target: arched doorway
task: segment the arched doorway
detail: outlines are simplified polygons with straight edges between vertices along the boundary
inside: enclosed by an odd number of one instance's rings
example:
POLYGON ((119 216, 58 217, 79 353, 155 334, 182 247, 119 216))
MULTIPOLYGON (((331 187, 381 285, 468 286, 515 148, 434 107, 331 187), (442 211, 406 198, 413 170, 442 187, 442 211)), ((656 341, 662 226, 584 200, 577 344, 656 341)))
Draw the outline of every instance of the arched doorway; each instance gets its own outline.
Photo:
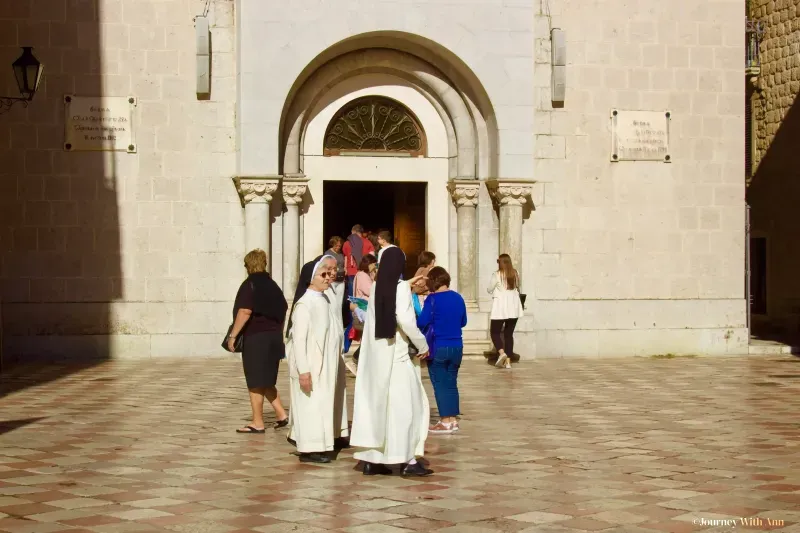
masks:
MULTIPOLYGON (((407 276, 412 276, 416 267, 414 259, 426 248, 426 182, 340 181, 329 180, 323 182, 323 238, 326 243, 333 236, 347 237, 354 224, 360 224, 369 232, 388 230, 394 235, 395 241, 408 255, 407 276)), ((328 157, 424 157, 427 153, 427 142, 424 130, 415 114, 401 102, 383 95, 372 94, 351 100, 339 109, 328 124, 323 143, 323 156, 328 157)))
MULTIPOLYGON (((497 234, 478 232, 478 218, 493 219, 492 206, 487 202, 478 207, 477 198, 481 179, 498 175, 498 131, 493 107, 480 81, 459 57, 435 42, 415 34, 400 32, 372 32, 337 42, 314 57, 297 77, 285 98, 279 126, 279 174, 287 181, 302 180, 305 193, 301 216, 300 260, 308 260, 316 256, 325 245, 324 230, 324 181, 422 182, 427 184, 425 196, 425 247, 436 254, 438 262, 450 271, 457 290, 476 308, 479 270, 494 268, 488 258, 496 253, 479 254, 479 241, 486 241, 487 252, 497 247, 497 234), (429 146, 425 158, 382 154, 328 157, 321 151, 325 132, 334 113, 351 100, 375 94, 392 97, 412 110, 423 124, 429 146), (435 151, 430 125, 438 130, 439 153, 435 151), (471 191, 468 196, 459 196, 457 211, 453 199, 467 188, 471 191), (407 92, 401 96, 394 93, 401 89, 407 92), (427 116, 419 115, 423 107, 427 116)), ((292 252, 284 253, 285 283, 291 286, 296 271, 292 252)), ((286 236, 281 248, 292 246, 296 215, 289 211, 286 236)))
POLYGON ((309 121, 302 140, 303 165, 313 203, 304 213, 304 258, 315 257, 334 235, 346 237, 355 223, 375 232, 385 229, 393 233, 396 242, 407 254, 409 275, 413 274, 419 253, 428 248, 447 263, 450 246, 449 226, 452 207, 447 190, 449 162, 449 135, 434 107, 405 80, 383 74, 370 74, 352 78, 331 88, 308 113, 309 121))

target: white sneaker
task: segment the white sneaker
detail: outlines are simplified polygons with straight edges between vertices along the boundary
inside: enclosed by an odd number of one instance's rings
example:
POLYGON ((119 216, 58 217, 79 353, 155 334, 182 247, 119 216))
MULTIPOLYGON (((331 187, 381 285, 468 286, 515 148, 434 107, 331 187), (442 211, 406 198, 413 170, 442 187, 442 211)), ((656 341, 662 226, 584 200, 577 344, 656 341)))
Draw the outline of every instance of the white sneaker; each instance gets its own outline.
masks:
POLYGON ((507 362, 508 358, 508 356, 504 353, 500 355, 499 355, 498 359, 495 365, 498 368, 503 368, 507 362))

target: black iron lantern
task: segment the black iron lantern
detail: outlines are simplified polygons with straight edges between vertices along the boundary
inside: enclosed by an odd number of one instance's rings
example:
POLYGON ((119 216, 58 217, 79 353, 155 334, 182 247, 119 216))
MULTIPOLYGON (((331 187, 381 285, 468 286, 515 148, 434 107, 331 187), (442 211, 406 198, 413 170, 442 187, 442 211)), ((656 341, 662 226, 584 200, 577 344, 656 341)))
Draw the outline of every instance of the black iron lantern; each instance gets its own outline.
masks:
POLYGON ((32 47, 23 47, 23 53, 12 65, 20 93, 31 101, 38 88, 43 70, 43 66, 32 53, 32 47))
POLYGON ((38 89, 44 67, 36 58, 33 54, 32 47, 22 47, 23 51, 21 55, 12 65, 17 85, 22 97, 0 97, 0 114, 8 110, 16 101, 21 101, 24 107, 27 103, 32 100, 38 89))

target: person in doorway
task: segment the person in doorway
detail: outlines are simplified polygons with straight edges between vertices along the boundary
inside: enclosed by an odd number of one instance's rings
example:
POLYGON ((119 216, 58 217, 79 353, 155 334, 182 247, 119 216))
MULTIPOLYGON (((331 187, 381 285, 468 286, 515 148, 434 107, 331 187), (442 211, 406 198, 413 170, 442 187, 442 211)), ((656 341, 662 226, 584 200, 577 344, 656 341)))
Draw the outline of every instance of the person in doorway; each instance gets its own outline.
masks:
POLYGON ((520 281, 519 274, 512 264, 512 260, 508 254, 501 254, 497 260, 498 269, 492 276, 488 291, 492 296, 492 307, 490 317, 490 333, 493 344, 499 355, 495 367, 510 369, 511 365, 510 357, 513 353, 514 342, 513 333, 518 320, 524 313, 519 291, 520 281))
POLYGON ((436 266, 436 257, 434 253, 429 251, 422 251, 418 258, 418 268, 414 277, 423 276, 412 288, 412 292, 423 296, 429 293, 429 285, 424 278, 428 275, 429 271, 436 266))
MULTIPOLYGON (((311 269, 310 280, 304 292, 293 306, 292 321, 287 349, 290 378, 290 394, 292 405, 289 441, 297 447, 301 462, 330 463, 329 452, 334 450, 343 432, 346 436, 346 410, 344 414, 345 430, 341 427, 342 413, 337 413, 336 404, 343 405, 338 393, 343 383, 340 378, 341 370, 340 329, 335 319, 338 314, 338 310, 327 293, 330 287, 330 280, 336 276, 336 258, 324 255, 311 269)), ((300 280, 302 286, 305 280, 300 280)))
POLYGON ((343 246, 343 250, 347 283, 347 296, 354 296, 353 285, 363 257, 369 254, 375 254, 375 249, 372 242, 367 239, 363 228, 359 223, 352 227, 351 232, 343 246))
POLYGON ((371 253, 377 257, 377 252, 380 248, 380 243, 379 245, 377 234, 371 231, 367 231, 366 239, 372 244, 372 251, 371 253))
POLYGON ((378 264, 380 265, 381 258, 384 252, 389 248, 396 247, 393 242, 393 237, 391 232, 387 230, 380 230, 377 235, 377 240, 379 247, 377 256, 378 264))
POLYGON ((463 347, 462 330, 467 324, 467 311, 463 296, 449 289, 451 278, 443 267, 434 267, 427 273, 427 283, 431 292, 426 299, 421 313, 417 320, 417 325, 425 334, 429 346, 428 369, 440 417, 440 421, 428 430, 433 434, 451 434, 459 430, 457 416, 460 415, 457 381, 458 373, 463 356, 463 347))
POLYGON ((377 258, 370 254, 363 257, 359 265, 359 269, 355 276, 354 287, 354 298, 369 299, 373 284, 376 278, 377 264, 377 258))
MULTIPOLYGON (((377 270, 377 260, 373 254, 368 254, 363 256, 357 273, 354 282, 354 298, 368 300, 370 297, 377 270)), ((354 362, 357 365, 360 355, 360 345, 352 357, 354 363, 349 362, 345 365, 355 376, 357 372, 354 362)), ((360 340, 361 332, 355 332, 351 337, 351 341, 360 340)), ((357 306, 351 303, 351 310, 355 315, 357 306)))
POLYGON ((343 250, 343 239, 338 236, 334 236, 329 239, 329 248, 325 251, 323 255, 329 255, 334 257, 337 262, 337 266, 336 277, 333 281, 336 283, 343 283, 345 279, 345 257, 342 252, 343 250))
POLYGON ((406 476, 426 476, 434 473, 416 458, 423 455, 429 422, 429 403, 421 380, 419 360, 409 357, 409 342, 413 343, 419 351, 419 359, 426 357, 428 350, 426 339, 417 326, 412 303, 409 283, 400 280, 405 264, 405 256, 399 248, 384 249, 383 261, 377 275, 377 280, 369 300, 362 344, 362 349, 355 389, 353 427, 350 444, 363 449, 354 454, 355 458, 363 462, 363 474, 368 475, 385 475, 393 473, 387 465, 404 464, 402 474, 406 476))
POLYGON ((228 348, 232 353, 238 335, 243 334, 242 361, 252 412, 252 422, 244 428, 237 429, 237 433, 265 433, 263 414, 264 397, 270 403, 276 415, 275 430, 288 425, 288 418, 280 399, 276 385, 279 364, 285 353, 282 334, 287 308, 281 289, 266 271, 267 263, 267 255, 263 250, 255 249, 248 253, 243 260, 248 277, 241 285, 237 293, 233 310, 234 322, 228 340, 228 348))

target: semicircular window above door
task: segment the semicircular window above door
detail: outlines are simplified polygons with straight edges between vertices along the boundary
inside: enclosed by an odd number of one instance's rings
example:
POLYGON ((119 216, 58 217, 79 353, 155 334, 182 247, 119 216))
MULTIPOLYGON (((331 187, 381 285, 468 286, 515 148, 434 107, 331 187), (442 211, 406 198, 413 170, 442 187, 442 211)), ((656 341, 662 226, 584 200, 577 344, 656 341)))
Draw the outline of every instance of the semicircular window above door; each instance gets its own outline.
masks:
POLYGON ((427 155, 427 147, 424 131, 415 115, 409 109, 399 102, 387 97, 374 95, 358 98, 348 103, 338 110, 328 125, 324 141, 324 155, 328 156, 353 154, 366 155, 392 155, 418 157, 427 155))

